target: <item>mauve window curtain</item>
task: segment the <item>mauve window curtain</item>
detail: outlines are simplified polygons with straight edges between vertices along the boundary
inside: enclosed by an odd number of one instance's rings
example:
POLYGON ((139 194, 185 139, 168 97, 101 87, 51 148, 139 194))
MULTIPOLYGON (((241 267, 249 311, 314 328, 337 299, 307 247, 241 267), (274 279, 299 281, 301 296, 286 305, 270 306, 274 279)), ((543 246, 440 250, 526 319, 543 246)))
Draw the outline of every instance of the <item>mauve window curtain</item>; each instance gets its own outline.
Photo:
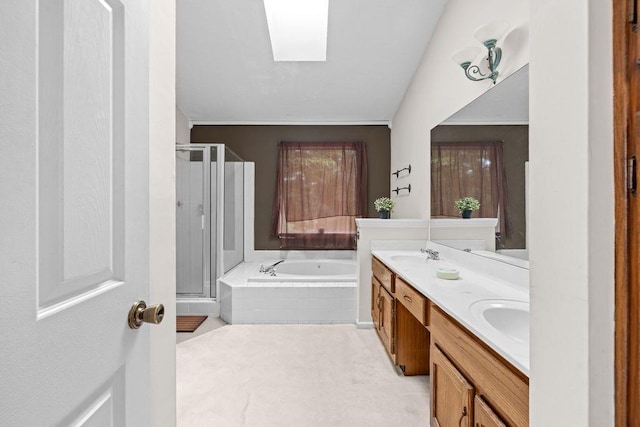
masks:
POLYGON ((362 142, 288 142, 284 141, 279 143, 279 149, 277 173, 277 187, 272 214, 272 233, 280 238, 282 249, 354 249, 356 229, 355 218, 364 217, 367 211, 367 185, 366 144, 362 142))
POLYGON ((491 141, 487 142, 432 142, 431 157, 431 214, 435 217, 461 217, 454 203, 457 199, 470 196, 479 200, 481 204, 479 211, 474 211, 473 217, 488 218, 498 218, 501 236, 505 236, 508 229, 508 214, 506 210, 506 184, 503 157, 503 141, 491 141))

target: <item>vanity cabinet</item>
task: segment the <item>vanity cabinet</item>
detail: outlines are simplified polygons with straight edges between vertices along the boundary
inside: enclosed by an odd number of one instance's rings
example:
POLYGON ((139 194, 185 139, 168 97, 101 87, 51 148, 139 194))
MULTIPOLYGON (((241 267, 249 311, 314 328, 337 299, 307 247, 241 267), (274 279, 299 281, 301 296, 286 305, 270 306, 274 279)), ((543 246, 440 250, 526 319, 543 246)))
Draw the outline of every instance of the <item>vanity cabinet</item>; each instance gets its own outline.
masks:
POLYGON ((372 318, 379 336, 394 363, 407 375, 431 374, 431 427, 525 427, 529 425, 529 381, 527 376, 438 306, 374 256, 372 263, 372 318))
POLYGON ((460 425, 477 427, 510 426, 517 427, 528 426, 528 403, 529 395, 528 378, 437 307, 433 306, 431 312, 432 392, 432 426, 451 427, 460 425), (459 420, 466 411, 463 423, 459 425, 459 420), (460 386, 463 382, 471 388, 464 388, 460 386), (458 420, 452 419, 457 411, 458 420))
POLYGON ((421 375, 429 373, 429 340, 427 307, 429 306, 426 298, 397 276, 377 259, 373 257, 372 266, 372 297, 371 306, 373 323, 380 338, 391 359, 402 371, 406 375, 421 375))

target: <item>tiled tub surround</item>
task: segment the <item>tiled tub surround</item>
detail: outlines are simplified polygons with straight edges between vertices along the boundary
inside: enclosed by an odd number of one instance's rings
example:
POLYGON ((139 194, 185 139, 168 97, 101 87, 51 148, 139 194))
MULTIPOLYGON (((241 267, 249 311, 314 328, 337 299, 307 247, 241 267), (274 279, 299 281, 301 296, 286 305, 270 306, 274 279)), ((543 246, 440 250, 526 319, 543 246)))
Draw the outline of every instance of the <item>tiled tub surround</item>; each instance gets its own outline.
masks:
MULTIPOLYGON (((351 260, 313 260, 321 263, 338 263, 342 267, 346 264, 352 265, 353 273, 349 275, 323 276, 315 275, 301 276, 282 274, 272 277, 259 272, 260 265, 270 266, 279 259, 270 259, 260 262, 242 263, 219 280, 219 292, 221 308, 220 317, 230 324, 301 323, 326 324, 333 323, 355 323, 357 287, 355 275, 355 262, 351 260)), ((300 261, 288 260, 284 262, 292 264, 300 261)))
POLYGON ((373 242, 372 247, 372 254, 381 260, 384 264, 475 335, 527 376, 529 375, 529 340, 517 342, 477 318, 469 307, 480 300, 508 300, 529 302, 529 270, 429 242, 425 243, 427 247, 439 251, 441 259, 440 263, 452 265, 459 270, 460 276, 459 280, 444 280, 436 277, 436 262, 429 260, 416 249, 387 250, 382 242, 373 242), (424 262, 410 262, 402 261, 400 256, 425 257, 424 262))

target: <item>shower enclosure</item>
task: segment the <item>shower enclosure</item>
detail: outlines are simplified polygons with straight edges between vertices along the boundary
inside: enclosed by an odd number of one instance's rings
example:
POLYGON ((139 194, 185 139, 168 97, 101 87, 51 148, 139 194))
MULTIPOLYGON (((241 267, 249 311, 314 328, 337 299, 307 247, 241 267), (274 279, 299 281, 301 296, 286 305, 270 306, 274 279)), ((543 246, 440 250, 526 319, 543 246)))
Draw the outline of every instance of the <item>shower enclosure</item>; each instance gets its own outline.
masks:
POLYGON ((217 298, 216 279, 243 261, 244 257, 244 194, 245 164, 242 159, 222 144, 190 144, 176 146, 176 234, 177 275, 176 280, 177 298, 217 298))

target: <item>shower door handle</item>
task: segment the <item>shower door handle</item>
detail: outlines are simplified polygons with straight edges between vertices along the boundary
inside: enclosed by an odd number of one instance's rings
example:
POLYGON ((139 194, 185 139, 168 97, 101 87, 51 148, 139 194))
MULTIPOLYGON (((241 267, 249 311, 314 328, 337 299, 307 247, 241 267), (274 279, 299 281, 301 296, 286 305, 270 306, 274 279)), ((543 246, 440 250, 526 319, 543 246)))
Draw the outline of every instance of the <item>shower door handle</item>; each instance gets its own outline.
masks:
POLYGON ((204 208, 203 204, 199 204, 197 208, 199 216, 200 214, 201 216, 201 229, 204 230, 205 230, 205 215, 204 208))

